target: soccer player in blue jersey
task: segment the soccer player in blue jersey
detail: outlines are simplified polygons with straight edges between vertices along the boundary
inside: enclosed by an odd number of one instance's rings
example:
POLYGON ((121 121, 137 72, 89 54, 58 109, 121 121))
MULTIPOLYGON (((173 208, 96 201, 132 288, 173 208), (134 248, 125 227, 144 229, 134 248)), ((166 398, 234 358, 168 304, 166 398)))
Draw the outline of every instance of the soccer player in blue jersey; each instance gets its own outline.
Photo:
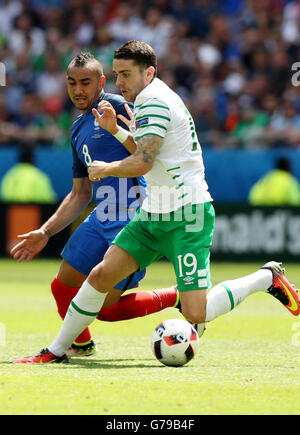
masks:
POLYGON ((133 219, 127 224, 108 249, 102 262, 93 269, 71 303, 60 331, 51 345, 36 355, 15 361, 15 363, 60 363, 68 361, 66 353, 75 337, 95 319, 111 289, 124 277, 151 264, 163 255, 173 262, 183 314, 191 322, 203 325, 231 311, 250 295, 258 291, 265 291, 280 301, 293 315, 298 316, 300 312, 299 298, 296 291, 286 277, 281 264, 271 260, 252 274, 236 279, 224 281, 210 288, 209 250, 213 235, 214 215, 204 176, 201 148, 194 129, 194 122, 182 101, 166 84, 156 77, 157 60, 152 47, 142 41, 128 41, 114 53, 113 68, 117 78, 116 82, 126 99, 135 102, 130 134, 118 126, 113 106, 107 101, 101 101, 97 110, 93 109, 93 113, 101 126, 120 138, 123 144, 135 144, 137 150, 125 159, 112 162, 94 161, 88 168, 90 179, 114 177, 129 177, 147 175, 147 197, 133 219), (202 222, 191 229, 191 209, 195 210, 194 221, 202 214, 202 222))
MULTIPOLYGON (((81 114, 73 124, 71 138, 73 157, 73 189, 64 199, 57 210, 41 228, 19 236, 20 242, 11 250, 11 254, 20 262, 24 260, 29 261, 39 253, 47 244, 49 238, 68 226, 79 215, 92 199, 94 183, 97 206, 88 217, 77 229, 68 241, 61 254, 63 259, 58 273, 50 285, 56 302, 60 316, 64 318, 70 303, 91 271, 101 260, 116 235, 122 230, 141 203, 145 182, 143 177, 121 179, 109 176, 103 180, 91 182, 88 177, 88 169, 93 160, 99 160, 109 162, 126 158, 135 151, 135 145, 128 149, 110 133, 99 126, 92 112, 102 100, 109 101, 116 113, 120 125, 127 130, 126 120, 128 118, 126 102, 122 96, 104 92, 105 79, 101 63, 88 52, 77 55, 67 68, 67 85, 69 97, 81 114)), ((175 305, 177 300, 177 291, 175 287, 150 291, 134 292, 121 296, 124 291, 136 287, 145 274, 145 269, 132 274, 117 284, 108 295, 101 311, 98 316, 99 320, 113 321, 129 319, 150 314, 175 305)), ((77 338, 68 352, 69 356, 87 356, 95 353, 95 345, 88 327, 77 338)))

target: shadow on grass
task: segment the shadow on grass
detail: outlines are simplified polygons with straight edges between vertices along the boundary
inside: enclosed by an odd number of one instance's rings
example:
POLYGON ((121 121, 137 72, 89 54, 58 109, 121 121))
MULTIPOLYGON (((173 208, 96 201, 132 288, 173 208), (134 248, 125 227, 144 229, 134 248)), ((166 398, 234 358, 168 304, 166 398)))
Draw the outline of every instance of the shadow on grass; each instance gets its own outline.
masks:
MULTIPOLYGON (((151 363, 146 364, 139 362, 135 359, 114 359, 98 360, 92 359, 92 360, 77 358, 70 358, 69 363, 67 364, 54 364, 55 367, 61 366, 61 367, 70 369, 77 368, 81 367, 87 369, 123 369, 134 368, 132 369, 141 368, 159 368, 163 367, 162 365, 154 364, 152 359, 144 359, 141 361, 148 361, 151 363)), ((0 361, 0 366, 14 366, 12 367, 20 366, 24 367, 26 364, 13 364, 13 361, 0 361)), ((29 368, 34 365, 43 366, 49 366, 49 364, 28 364, 29 368)))
POLYGON ((72 366, 77 367, 79 366, 88 369, 114 369, 135 368, 133 369, 140 368, 150 368, 163 367, 153 363, 153 359, 144 359, 141 361, 149 361, 149 364, 142 363, 133 358, 131 359, 114 359, 98 360, 92 359, 92 360, 76 358, 72 358, 67 366, 72 367, 72 366))
MULTIPOLYGON (((68 364, 28 364, 28 367, 41 366, 45 367, 54 366, 58 369, 75 369, 79 368, 90 369, 105 369, 109 370, 114 369, 123 369, 152 368, 162 369, 167 367, 158 362, 155 365, 155 360, 148 358, 138 360, 133 358, 115 359, 110 359, 100 360, 92 359, 70 358, 68 364), (140 361, 149 361, 149 363, 144 363, 140 361)), ((256 364, 248 364, 233 366, 231 368, 239 369, 243 368, 256 369, 266 368, 266 365, 256 364)), ((21 367, 25 368, 27 364, 13 364, 13 360, 11 361, 0 361, 0 369, 8 366, 15 367, 21 367)), ((296 369, 297 365, 292 365, 288 366, 279 364, 276 364, 271 368, 276 369, 296 369)), ((205 364, 202 368, 209 367, 218 369, 224 367, 224 366, 216 364, 205 364)), ((180 367, 168 367, 170 369, 187 369, 190 367, 188 364, 180 367)), ((200 364, 199 368, 201 368, 200 364)))

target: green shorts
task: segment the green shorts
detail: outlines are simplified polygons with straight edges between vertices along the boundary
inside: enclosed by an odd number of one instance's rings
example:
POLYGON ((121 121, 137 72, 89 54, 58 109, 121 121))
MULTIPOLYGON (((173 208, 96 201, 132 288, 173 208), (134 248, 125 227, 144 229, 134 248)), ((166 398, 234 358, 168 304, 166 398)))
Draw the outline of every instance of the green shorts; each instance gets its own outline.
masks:
POLYGON ((140 208, 132 219, 114 239, 113 244, 122 248, 132 255, 138 263, 141 270, 163 257, 167 258, 173 265, 175 272, 179 291, 206 289, 211 287, 210 270, 210 249, 213 236, 215 217, 213 205, 209 203, 189 205, 176 211, 165 214, 150 214, 140 208))

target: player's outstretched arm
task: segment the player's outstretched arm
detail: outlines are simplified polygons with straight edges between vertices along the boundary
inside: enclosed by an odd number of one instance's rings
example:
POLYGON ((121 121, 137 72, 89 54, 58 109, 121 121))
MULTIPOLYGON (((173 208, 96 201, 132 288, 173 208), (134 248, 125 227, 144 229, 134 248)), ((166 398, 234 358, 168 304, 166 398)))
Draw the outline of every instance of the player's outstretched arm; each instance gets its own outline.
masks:
POLYGON ((89 179, 85 177, 83 178, 73 179, 73 187, 71 192, 67 195, 53 215, 43 224, 41 228, 18 236, 19 242, 11 249, 10 254, 19 262, 31 260, 42 251, 47 244, 50 237, 58 233, 69 225, 80 214, 90 201, 92 196, 92 187, 89 179))
POLYGON ((37 229, 39 230, 32 231, 28 233, 16 236, 21 240, 12 248, 10 252, 14 259, 18 259, 18 262, 26 261, 30 261, 34 257, 47 245, 49 237, 45 231, 41 229, 37 229))

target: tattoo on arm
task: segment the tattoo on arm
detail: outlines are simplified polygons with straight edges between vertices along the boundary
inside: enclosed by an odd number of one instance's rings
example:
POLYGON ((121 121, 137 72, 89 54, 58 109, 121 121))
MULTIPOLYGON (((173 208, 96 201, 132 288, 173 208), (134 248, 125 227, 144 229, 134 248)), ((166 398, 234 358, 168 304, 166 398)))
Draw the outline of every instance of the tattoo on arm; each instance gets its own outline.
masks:
POLYGON ((136 154, 140 154, 143 158, 143 162, 148 164, 153 165, 156 156, 159 151, 161 144, 163 139, 161 137, 153 135, 148 135, 141 138, 136 141, 137 145, 137 147, 136 154))

